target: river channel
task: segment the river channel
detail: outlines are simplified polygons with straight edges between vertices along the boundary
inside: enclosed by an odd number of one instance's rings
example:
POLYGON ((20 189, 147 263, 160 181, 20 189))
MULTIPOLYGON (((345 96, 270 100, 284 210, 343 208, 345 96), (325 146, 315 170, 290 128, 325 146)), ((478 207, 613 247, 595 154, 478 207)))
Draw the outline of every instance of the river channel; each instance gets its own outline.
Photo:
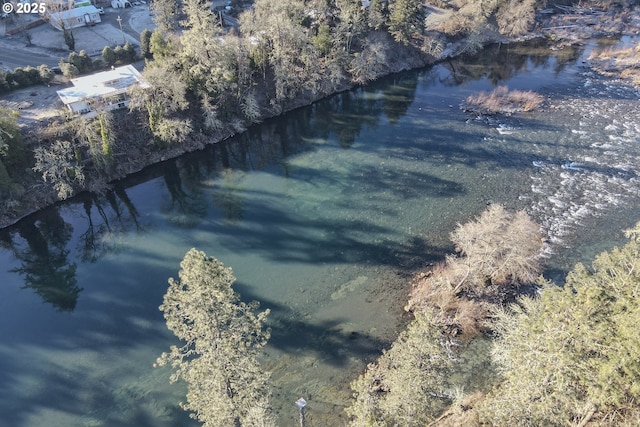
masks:
POLYGON ((583 66, 589 51, 617 41, 604 41, 558 50, 535 44, 489 48, 476 57, 452 60, 424 70, 398 74, 362 88, 342 93, 258 126, 230 140, 148 169, 113 185, 113 190, 103 195, 84 195, 37 213, 0 232, 0 425, 16 427, 132 426, 143 427, 196 426, 177 404, 184 399, 185 385, 169 383, 170 370, 152 368, 155 359, 175 342, 159 310, 169 277, 176 277, 180 259, 194 246, 233 268, 242 300, 259 300, 262 309, 269 308, 272 334, 262 362, 273 374, 274 402, 281 427, 298 425, 296 398, 307 399, 307 426, 344 426, 350 395, 349 384, 394 338, 407 319, 403 311, 411 275, 453 251, 447 236, 457 225, 481 213, 491 202, 526 211, 540 224, 546 236, 545 275, 559 283, 575 262, 589 262, 595 254, 622 242, 622 231, 640 220, 640 96, 636 89, 599 77, 583 66), (498 86, 539 91, 547 99, 541 111, 487 119, 463 113, 458 106, 468 96, 498 86))

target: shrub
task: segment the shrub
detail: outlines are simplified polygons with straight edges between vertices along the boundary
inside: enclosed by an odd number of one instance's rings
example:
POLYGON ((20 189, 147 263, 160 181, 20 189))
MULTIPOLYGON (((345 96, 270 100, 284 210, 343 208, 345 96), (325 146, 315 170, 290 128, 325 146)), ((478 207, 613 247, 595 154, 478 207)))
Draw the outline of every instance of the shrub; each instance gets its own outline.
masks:
POLYGON ((116 55, 114 51, 111 47, 107 46, 105 46, 102 51, 102 57, 104 62, 107 66, 111 66, 115 63, 117 59, 116 55))
POLYGON ((22 68, 15 68, 13 72, 8 75, 9 79, 10 82, 14 85, 18 87, 25 87, 27 84, 27 77, 22 68))
POLYGON ((27 78, 27 85, 30 86, 40 84, 42 81, 38 69, 30 66, 23 68, 27 78))
POLYGON ((154 59, 158 60, 171 55, 171 51, 169 43, 160 31, 156 29, 153 32, 150 39, 150 51, 154 59))
POLYGON ((8 75, 10 81, 20 88, 22 88, 37 84, 41 82, 41 80, 37 69, 29 66, 23 68, 18 68, 14 69, 13 73, 8 75))
POLYGON ((515 36, 523 34, 530 30, 535 21, 535 6, 536 0, 509 0, 500 7, 496 17, 499 31, 503 34, 511 36, 515 36))
POLYGON ((313 44, 322 56, 326 56, 330 52, 332 45, 331 35, 329 25, 323 24, 319 26, 317 34, 311 38, 313 44))
POLYGON ((67 62, 75 66, 79 74, 85 74, 90 73, 93 69, 93 61, 84 50, 81 50, 80 53, 72 52, 69 54, 67 62))
POLYGON ((97 58, 92 61, 92 69, 95 70, 99 70, 104 68, 105 66, 105 64, 102 59, 98 58, 97 58))
POLYGON ((10 73, 7 72, 3 70, 0 70, 0 93, 5 93, 10 91, 11 89, 11 78, 10 73))
POLYGON ((93 61, 86 52, 87 51, 81 50, 78 56, 78 57, 80 64, 78 67, 82 74, 89 73, 93 71, 93 61))
POLYGON ((113 51, 115 55, 116 61, 114 62, 119 62, 123 56, 123 47, 119 45, 115 47, 113 51))
POLYGON ((49 84, 53 78, 55 74, 52 69, 48 66, 44 64, 41 64, 37 69, 40 81, 45 84, 49 84))
POLYGON ((121 60, 126 63, 130 63, 134 62, 137 58, 137 54, 135 48, 131 43, 127 42, 124 46, 121 60))
POLYGON ((540 106, 543 102, 543 97, 532 91, 525 91, 515 90, 509 91, 507 87, 499 86, 490 93, 482 92, 477 95, 470 96, 461 104, 461 108, 466 111, 482 114, 525 112, 534 110, 540 106))
POLYGON ((151 52, 151 40, 152 32, 146 28, 140 35, 140 54, 142 58, 149 59, 152 57, 151 52))
POLYGON ((77 67, 73 64, 64 61, 60 61, 60 68, 62 73, 65 77, 70 78, 78 76, 80 73, 77 67))
POLYGON ((621 48, 617 49, 611 48, 592 53, 589 58, 594 69, 599 73, 610 77, 626 79, 630 80, 633 85, 640 85, 640 67, 637 66, 640 62, 640 43, 636 43, 635 47, 621 48))
POLYGON ((385 350, 377 362, 368 366, 367 371, 351 384, 355 399, 347 410, 352 419, 350 426, 426 426, 450 403, 449 391, 453 370, 453 363, 443 342, 445 341, 429 310, 425 310, 416 314, 415 318, 401 334, 389 350, 385 350))

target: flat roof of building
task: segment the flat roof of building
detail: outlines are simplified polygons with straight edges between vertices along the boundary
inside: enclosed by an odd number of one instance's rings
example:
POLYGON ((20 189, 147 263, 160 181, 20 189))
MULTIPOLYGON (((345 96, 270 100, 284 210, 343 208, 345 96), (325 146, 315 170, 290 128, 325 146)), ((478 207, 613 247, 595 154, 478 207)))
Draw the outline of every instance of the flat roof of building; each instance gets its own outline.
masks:
POLYGON ((135 85, 142 87, 149 87, 149 85, 138 71, 133 65, 127 65, 110 70, 76 78, 71 80, 73 87, 57 91, 60 98, 65 105, 85 99, 92 98, 99 98, 114 95, 125 92, 131 87, 135 85))
POLYGON ((51 13, 49 18, 58 19, 65 19, 83 16, 87 14, 92 14, 99 13, 99 10, 95 6, 92 5, 88 6, 84 6, 67 10, 60 12, 51 13))

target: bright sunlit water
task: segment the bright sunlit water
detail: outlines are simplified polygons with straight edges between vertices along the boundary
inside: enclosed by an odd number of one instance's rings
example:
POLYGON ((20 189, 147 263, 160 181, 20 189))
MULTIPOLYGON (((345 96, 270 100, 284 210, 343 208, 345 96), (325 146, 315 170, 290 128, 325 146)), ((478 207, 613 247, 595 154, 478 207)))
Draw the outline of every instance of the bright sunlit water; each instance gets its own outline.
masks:
POLYGON ((273 372, 275 406, 282 426, 298 425, 296 398, 307 399, 307 426, 343 425, 350 396, 349 383, 392 341, 406 320, 402 311, 412 273, 437 261, 452 249, 447 237, 454 227, 480 213, 488 203, 502 203, 510 208, 527 210, 541 225, 548 239, 545 255, 548 276, 559 282, 575 261, 590 261, 595 254, 621 242, 622 230, 640 219, 638 165, 640 130, 639 92, 621 84, 607 81, 581 68, 585 49, 550 50, 541 46, 513 47, 485 51, 477 58, 451 61, 427 70, 399 74, 367 87, 343 93, 254 128, 229 141, 151 168, 118 184, 105 196, 86 195, 29 217, 0 235, 0 425, 16 427, 65 426, 196 426, 178 406, 184 395, 184 385, 168 383, 169 370, 151 368, 157 356, 175 342, 158 310, 170 276, 176 277, 180 259, 193 246, 231 266, 238 280, 236 289, 245 300, 259 300, 262 308, 271 308, 272 337, 262 363, 273 372), (540 91, 548 100, 542 111, 484 120, 461 112, 458 105, 469 95, 497 84, 540 91))

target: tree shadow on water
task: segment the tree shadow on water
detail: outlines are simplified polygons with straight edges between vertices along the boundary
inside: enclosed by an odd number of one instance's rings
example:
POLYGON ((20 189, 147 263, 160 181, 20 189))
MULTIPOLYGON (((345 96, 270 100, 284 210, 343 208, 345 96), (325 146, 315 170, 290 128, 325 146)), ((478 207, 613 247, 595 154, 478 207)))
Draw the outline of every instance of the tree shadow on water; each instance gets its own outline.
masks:
POLYGON ((22 381, 18 373, 11 376, 10 381, 0 392, 0 414, 2 425, 20 427, 34 425, 39 422, 43 425, 89 425, 86 423, 98 423, 102 426, 171 427, 177 425, 188 427, 195 427, 200 425, 190 418, 187 412, 183 411, 177 403, 185 397, 177 396, 173 397, 141 385, 128 385, 117 384, 112 377, 94 378, 95 373, 84 372, 82 367, 66 366, 62 369, 38 372, 38 387, 23 387, 27 382, 22 381))
MULTIPOLYGON (((271 330, 271 336, 268 342, 268 346, 290 354, 298 354, 311 355, 316 359, 337 367, 346 366, 351 359, 364 360, 369 360, 380 354, 383 348, 388 347, 391 343, 372 336, 368 332, 349 329, 346 325, 348 319, 337 318, 315 322, 311 322, 304 319, 304 315, 272 300, 259 299, 260 305, 259 312, 269 308, 271 312, 266 323, 271 330)), ((251 292, 241 284, 235 283, 234 288, 241 294, 242 300, 247 301, 257 300, 251 292)))

